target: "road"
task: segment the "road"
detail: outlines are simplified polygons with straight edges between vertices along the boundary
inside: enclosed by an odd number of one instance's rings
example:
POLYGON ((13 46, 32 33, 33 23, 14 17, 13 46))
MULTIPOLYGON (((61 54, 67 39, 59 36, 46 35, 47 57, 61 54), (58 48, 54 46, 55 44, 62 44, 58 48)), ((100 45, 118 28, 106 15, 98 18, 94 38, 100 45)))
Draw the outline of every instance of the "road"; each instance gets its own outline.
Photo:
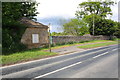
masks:
POLYGON ((115 46, 110 46, 99 48, 94 49, 85 51, 83 52, 78 53, 73 53, 59 56, 55 57, 53 57, 45 59, 33 61, 21 64, 14 65, 12 66, 4 67, 0 68, 2 69, 2 78, 29 78, 33 79, 44 78, 118 78, 118 45, 113 45, 115 46))

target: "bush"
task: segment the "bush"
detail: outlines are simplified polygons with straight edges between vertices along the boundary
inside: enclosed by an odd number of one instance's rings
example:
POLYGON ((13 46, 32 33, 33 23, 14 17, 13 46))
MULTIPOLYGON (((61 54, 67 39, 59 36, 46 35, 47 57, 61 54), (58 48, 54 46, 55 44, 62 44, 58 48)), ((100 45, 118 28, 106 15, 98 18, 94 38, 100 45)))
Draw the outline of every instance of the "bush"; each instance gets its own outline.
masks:
POLYGON ((87 40, 85 41, 80 41, 77 43, 83 43, 88 42, 93 40, 87 40))
POLYGON ((2 54, 5 55, 20 51, 24 51, 27 47, 23 44, 21 42, 21 38, 26 28, 27 27, 23 25, 18 22, 13 23, 15 24, 4 25, 2 31, 2 54), (4 28, 7 26, 9 28, 4 28))
POLYGON ((27 50, 27 46, 21 43, 13 43, 10 48, 4 47, 2 49, 2 55, 7 55, 12 54, 16 52, 19 52, 27 50))
POLYGON ((16 26, 20 27, 24 27, 24 30, 21 30, 17 28, 19 31, 16 31, 12 29, 7 28, 3 28, 2 31, 2 54, 4 55, 11 54, 17 52, 26 50, 27 48, 25 45, 20 42, 22 35, 23 34, 26 27, 23 26, 17 23, 13 25, 8 25, 10 26, 14 26, 18 27, 16 26))
POLYGON ((115 29, 116 27, 116 32, 113 34, 118 38, 120 38, 120 22, 116 22, 116 26, 115 29))
POLYGON ((76 42, 70 41, 72 42, 68 42, 67 44, 74 44, 76 42))
MULTIPOLYGON (((114 28, 115 24, 114 21, 107 19, 96 19, 95 21, 95 25, 94 30, 94 32, 95 30, 94 35, 104 35, 109 36, 114 34, 115 32, 115 26, 114 28)), ((93 35, 93 25, 91 23, 90 28, 89 30, 91 35, 93 35)))

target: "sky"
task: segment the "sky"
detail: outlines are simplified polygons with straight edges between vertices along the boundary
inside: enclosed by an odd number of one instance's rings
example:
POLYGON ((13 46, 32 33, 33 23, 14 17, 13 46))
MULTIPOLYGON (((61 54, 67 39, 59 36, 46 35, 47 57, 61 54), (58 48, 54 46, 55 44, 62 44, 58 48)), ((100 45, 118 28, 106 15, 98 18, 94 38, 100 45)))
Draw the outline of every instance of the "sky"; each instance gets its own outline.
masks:
MULTIPOLYGON (((89 1, 87 0, 35 0, 39 3, 40 3, 37 8, 37 11, 41 14, 38 14, 36 18, 37 18, 37 22, 39 22, 43 24, 48 25, 49 23, 51 24, 50 27, 51 32, 60 32, 64 31, 62 29, 62 24, 66 22, 64 20, 68 21, 72 18, 75 18, 75 13, 77 10, 78 4, 82 3, 80 2, 89 1)), ((118 21, 118 4, 115 5, 111 7, 113 14, 114 15, 107 18, 111 19, 115 21, 118 21)), ((118 3, 120 0, 112 0, 115 1, 118 3)))

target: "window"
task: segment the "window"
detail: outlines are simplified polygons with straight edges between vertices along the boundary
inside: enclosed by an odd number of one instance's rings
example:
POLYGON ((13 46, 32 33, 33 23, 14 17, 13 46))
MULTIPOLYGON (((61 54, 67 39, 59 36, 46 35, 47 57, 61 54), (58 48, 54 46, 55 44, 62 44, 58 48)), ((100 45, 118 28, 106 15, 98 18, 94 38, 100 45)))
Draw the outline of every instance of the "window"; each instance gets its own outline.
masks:
POLYGON ((39 34, 32 34, 32 43, 39 43, 39 34))

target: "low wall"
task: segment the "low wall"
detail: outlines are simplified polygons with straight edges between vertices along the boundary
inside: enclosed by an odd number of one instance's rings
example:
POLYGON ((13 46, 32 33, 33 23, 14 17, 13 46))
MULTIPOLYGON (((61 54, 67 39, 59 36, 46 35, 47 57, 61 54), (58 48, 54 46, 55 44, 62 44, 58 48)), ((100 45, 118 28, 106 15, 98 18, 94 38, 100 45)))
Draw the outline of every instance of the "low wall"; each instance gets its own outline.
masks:
POLYGON ((107 36, 52 36, 52 42, 53 44, 62 43, 75 42, 85 41, 94 40, 109 40, 111 38, 107 36))

